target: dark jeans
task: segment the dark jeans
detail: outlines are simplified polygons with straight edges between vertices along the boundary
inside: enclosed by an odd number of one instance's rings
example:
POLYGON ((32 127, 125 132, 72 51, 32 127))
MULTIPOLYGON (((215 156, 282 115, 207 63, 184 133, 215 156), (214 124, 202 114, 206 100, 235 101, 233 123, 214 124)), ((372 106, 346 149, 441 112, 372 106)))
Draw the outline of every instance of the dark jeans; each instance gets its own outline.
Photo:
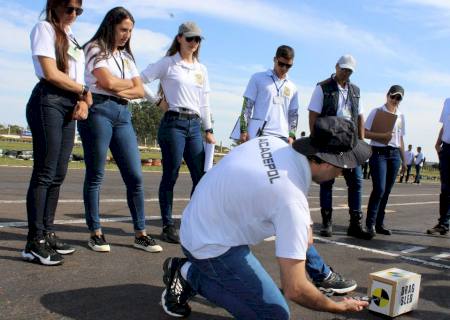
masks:
POLYGON ((200 118, 188 119, 181 119, 167 111, 161 121, 158 133, 158 142, 161 149, 163 170, 162 179, 159 188, 159 201, 162 219, 164 226, 173 225, 172 215, 173 197, 173 191, 182 161, 184 159, 189 169, 193 185, 191 195, 204 173, 204 149, 202 140, 200 118))
POLYGON ((420 183, 421 177, 420 173, 421 169, 421 166, 419 165, 415 165, 415 171, 416 171, 414 183, 420 183))
POLYGON ((412 164, 408 165, 407 166, 406 178, 405 183, 409 182, 408 181, 411 173, 412 165, 412 164))
MULTIPOLYGON (((343 169, 343 175, 345 180, 348 188, 348 204, 350 211, 355 212, 361 212, 361 206, 362 184, 362 170, 361 165, 353 169, 343 169)), ((335 179, 324 182, 320 184, 320 205, 322 209, 328 210, 332 210, 332 190, 335 179)))
POLYGON ((77 99, 75 94, 58 88, 45 81, 41 81, 34 88, 26 108, 27 121, 32 133, 33 141, 33 154, 34 160, 32 174, 27 194, 28 240, 43 237, 44 233, 53 231, 53 224, 59 196, 60 187, 66 175, 70 155, 73 147, 75 130, 75 123, 72 119, 72 115, 77 99))
POLYGON ((241 246, 233 247, 223 254, 217 257, 209 259, 195 259, 187 250, 183 248, 184 253, 192 264, 189 269, 187 276, 187 280, 194 290, 211 302, 227 310, 236 319, 243 319, 247 320, 256 319, 278 319, 276 320, 289 319, 290 314, 289 308, 284 297, 273 280, 250 250, 248 246, 241 246))
POLYGON ((391 147, 372 147, 372 155, 369 161, 371 168, 373 189, 370 196, 368 205, 366 221, 366 226, 370 228, 375 225, 378 226, 382 226, 384 222, 385 210, 391 190, 394 184, 401 164, 400 149, 391 147))
POLYGON ((131 115, 126 105, 122 105, 112 100, 97 100, 94 95, 94 102, 89 111, 89 115, 86 120, 78 122, 78 128, 83 145, 86 170, 83 193, 85 209, 86 222, 90 231, 100 230, 99 206, 100 190, 104 175, 105 164, 108 148, 110 149, 113 157, 119 169, 127 191, 127 202, 133 221, 134 231, 145 230, 144 196, 140 156, 136 136, 131 123, 131 115))
POLYGON ((450 144, 444 143, 442 150, 439 154, 439 164, 441 184, 440 205, 440 213, 439 224, 443 225, 448 228, 450 224, 450 144))
POLYGON ((313 245, 311 245, 306 252, 306 260, 305 267, 308 274, 312 281, 315 282, 323 281, 327 277, 329 276, 331 271, 330 267, 326 264, 313 245))

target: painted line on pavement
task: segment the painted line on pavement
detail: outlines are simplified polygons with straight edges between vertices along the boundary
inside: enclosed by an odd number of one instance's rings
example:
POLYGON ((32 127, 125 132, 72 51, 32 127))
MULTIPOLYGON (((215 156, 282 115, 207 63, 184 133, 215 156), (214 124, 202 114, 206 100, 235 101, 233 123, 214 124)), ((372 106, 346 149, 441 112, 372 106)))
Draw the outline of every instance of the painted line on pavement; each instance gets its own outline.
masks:
POLYGON ((436 260, 444 260, 449 258, 450 257, 450 253, 443 253, 436 255, 432 257, 431 258, 431 259, 436 260))
MULTIPOLYGON (((396 197, 411 197, 426 196, 430 196, 437 197, 437 195, 435 194, 423 193, 425 194, 390 194, 389 198, 396 197)), ((333 195, 333 198, 346 198, 349 196, 345 195, 333 195)), ((308 196, 308 198, 314 199, 318 199, 321 197, 319 196, 308 196)), ((362 195, 362 198, 368 198, 370 197, 370 193, 369 195, 362 195)))
POLYGON ((418 246, 415 246, 408 248, 399 252, 403 253, 410 253, 422 250, 428 248, 426 247, 418 246))
MULTIPOLYGON (((388 203, 387 207, 400 206, 419 205, 437 204, 440 202, 436 201, 430 201, 426 202, 414 202, 402 203, 398 203, 390 204, 388 203)), ((348 206, 344 205, 343 206, 335 207, 333 207, 333 210, 344 210, 348 209, 348 206)), ((312 212, 321 210, 321 208, 310 208, 311 213, 312 212)), ((360 207, 363 208, 367 208, 367 205, 364 205, 360 207)))
MULTIPOLYGON (((24 204, 26 203, 26 199, 22 199, 24 200, 0 200, 0 204, 24 204)), ((60 199, 57 204, 74 203, 83 203, 85 202, 81 199, 60 199)), ((128 201, 125 199, 103 199, 99 201, 101 202, 99 203, 125 203, 128 201)), ((156 198, 149 198, 151 199, 146 199, 143 201, 148 202, 156 202, 160 201, 156 198)), ((176 198, 172 200, 175 201, 188 201, 191 199, 187 198, 176 198)))

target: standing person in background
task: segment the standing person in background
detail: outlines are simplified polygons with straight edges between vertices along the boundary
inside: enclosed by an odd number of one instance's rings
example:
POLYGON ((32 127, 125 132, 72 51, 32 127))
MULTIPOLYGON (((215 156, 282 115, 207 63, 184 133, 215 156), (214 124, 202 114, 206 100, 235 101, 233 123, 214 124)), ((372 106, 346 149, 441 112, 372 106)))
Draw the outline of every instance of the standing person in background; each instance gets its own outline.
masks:
POLYGON ((109 148, 115 161, 118 166, 127 190, 127 202, 132 217, 135 234, 134 247, 150 252, 159 252, 163 249, 146 233, 144 203, 144 197, 140 154, 138 148, 137 139, 131 123, 131 114, 127 107, 129 99, 135 99, 144 97, 143 86, 136 68, 130 45, 130 40, 134 24, 134 20, 130 12, 122 7, 117 7, 110 10, 105 16, 93 38, 84 46, 87 64, 85 74, 85 78, 93 93, 93 105, 87 119, 78 123, 78 128, 83 145, 86 169, 83 193, 85 209, 86 222, 90 232, 90 239, 87 243, 91 249, 98 252, 110 252, 110 247, 102 232, 99 215, 100 190, 104 175, 106 157, 109 148))
MULTIPOLYGON (((311 135, 313 133, 314 125, 318 117, 335 116, 347 119, 353 122, 357 130, 357 134, 354 139, 364 140, 364 125, 363 110, 360 104, 360 91, 358 87, 350 82, 350 77, 356 68, 356 61, 352 55, 345 55, 340 57, 335 66, 336 73, 329 78, 319 83, 316 87, 312 95, 308 109, 309 111, 309 123, 311 135)), ((350 223, 347 231, 347 235, 363 239, 371 239, 370 234, 363 230, 361 222, 362 216, 361 206, 362 186, 362 170, 360 165, 351 170, 343 169, 343 175, 348 188, 348 202, 350 218, 350 223)), ((322 228, 319 234, 326 237, 332 237, 332 190, 335 179, 320 184, 320 201, 322 220, 322 228)))
POLYGON ((32 56, 35 72, 40 81, 34 88, 27 105, 26 113, 28 124, 31 130, 33 138, 33 153, 34 157, 33 170, 27 194, 28 233, 26 246, 22 254, 23 259, 31 261, 36 260, 45 265, 54 265, 61 264, 64 260, 60 254, 71 254, 76 250, 71 246, 62 242, 54 233, 54 219, 59 197, 60 187, 66 175, 70 155, 73 147, 75 131, 75 120, 87 118, 88 107, 92 104, 92 98, 88 88, 84 86, 84 54, 71 31, 70 27, 83 12, 81 0, 47 0, 44 20, 36 24, 30 35, 32 56))
POLYGON ((420 184, 421 176, 421 169, 423 166, 425 162, 425 158, 422 152, 422 148, 420 147, 421 146, 417 147, 417 154, 413 157, 415 157, 414 164, 415 162, 415 173, 416 171, 414 183, 419 184, 420 184))
MULTIPOLYGON (((193 185, 191 194, 204 173, 204 163, 205 157, 202 134, 203 131, 206 142, 210 144, 215 144, 211 118, 209 96, 210 89, 207 70, 205 66, 199 62, 199 54, 201 42, 203 38, 200 28, 193 22, 185 22, 179 26, 178 32, 169 48, 166 56, 157 62, 149 65, 141 74, 142 79, 146 84, 159 79, 168 107, 161 121, 158 133, 158 141, 162 154, 163 174, 159 189, 159 202, 163 223, 162 240, 172 243, 179 243, 179 237, 172 218, 173 192, 183 157, 189 169, 193 185)), ((152 100, 156 100, 150 91, 147 91, 147 97, 152 100)))
POLYGON ((366 224, 368 231, 373 236, 377 234, 391 235, 393 232, 384 226, 385 209, 388 201, 389 196, 396 179, 399 168, 402 167, 402 172, 406 171, 406 166, 403 137, 405 134, 405 118, 403 114, 399 109, 399 105, 404 95, 404 89, 398 85, 392 85, 386 95, 387 99, 385 104, 380 107, 373 109, 369 115, 365 124, 365 137, 371 139, 372 153, 369 162, 371 170, 373 188, 369 199, 367 211, 366 224), (393 130, 385 133, 378 133, 370 131, 373 121, 378 110, 398 115, 393 130), (387 143, 381 143, 377 141, 381 139, 389 142, 387 143))
MULTIPOLYGON (((410 143, 408 146, 408 150, 406 151, 404 156, 405 158, 407 168, 406 171, 406 176, 405 183, 407 183, 409 179, 410 174, 413 162, 414 162, 414 153, 412 150, 412 146, 410 143)), ((402 174, 399 182, 402 184, 405 173, 403 172, 402 174)))
POLYGON ((432 228, 427 230, 428 234, 440 233, 442 235, 448 235, 450 223, 450 98, 446 98, 440 119, 442 126, 439 132, 435 146, 439 159, 439 164, 441 187, 441 191, 439 199, 439 215, 438 224, 432 228))

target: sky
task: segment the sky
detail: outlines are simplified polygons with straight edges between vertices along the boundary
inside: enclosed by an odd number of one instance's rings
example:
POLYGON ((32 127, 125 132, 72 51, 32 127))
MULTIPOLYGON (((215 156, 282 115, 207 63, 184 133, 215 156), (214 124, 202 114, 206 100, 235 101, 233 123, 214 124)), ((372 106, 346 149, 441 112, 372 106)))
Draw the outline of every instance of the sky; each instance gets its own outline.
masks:
MULTIPOLYGON (((72 28, 78 42, 83 43, 92 37, 107 11, 116 6, 125 6, 133 15, 136 21, 131 43, 139 71, 162 57, 176 34, 180 24, 186 21, 195 21, 203 31, 205 38, 201 46, 200 60, 208 69, 211 87, 211 107, 214 119, 216 140, 226 146, 231 144, 229 137, 241 109, 243 93, 251 74, 273 68, 273 57, 277 47, 284 44, 294 47, 296 54, 289 76, 299 89, 300 102, 298 136, 301 131, 309 132, 307 106, 315 85, 332 74, 337 60, 343 54, 351 54, 357 59, 357 68, 350 80, 360 87, 365 118, 371 110, 385 103, 387 91, 392 84, 401 84, 405 89, 405 96, 400 107, 406 118, 405 144, 421 147, 428 161, 438 161, 434 146, 441 125, 439 119, 445 98, 450 97, 450 0, 339 0, 287 0, 283 1, 243 0, 100 0, 84 0, 84 10, 72 28)), ((0 109, 0 124, 15 124, 26 126, 25 107, 32 89, 37 81, 32 64, 29 40, 29 34, 45 5, 45 0, 0 0, 1 9, 0 28, 3 40, 0 49, 0 100, 4 103, 0 109)))

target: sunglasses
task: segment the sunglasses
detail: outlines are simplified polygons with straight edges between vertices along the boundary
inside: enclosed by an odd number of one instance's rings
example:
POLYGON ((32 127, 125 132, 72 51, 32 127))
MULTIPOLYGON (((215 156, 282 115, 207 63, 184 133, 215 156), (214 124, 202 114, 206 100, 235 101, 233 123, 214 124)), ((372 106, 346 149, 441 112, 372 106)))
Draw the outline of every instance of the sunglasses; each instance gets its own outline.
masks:
POLYGON ((280 68, 285 68, 290 69, 293 65, 294 64, 289 64, 281 62, 282 61, 277 60, 277 63, 280 68))
POLYGON ((76 16, 80 16, 83 12, 83 9, 79 7, 74 7, 68 6, 70 7, 65 7, 65 12, 67 15, 71 15, 75 10, 76 16))
POLYGON ((402 96, 398 94, 394 94, 396 95, 390 95, 390 97, 392 100, 401 101, 402 101, 402 96))
POLYGON ((189 43, 193 41, 197 42, 195 43, 200 43, 201 41, 201 37, 199 36, 194 36, 192 37, 185 37, 185 40, 189 43))

